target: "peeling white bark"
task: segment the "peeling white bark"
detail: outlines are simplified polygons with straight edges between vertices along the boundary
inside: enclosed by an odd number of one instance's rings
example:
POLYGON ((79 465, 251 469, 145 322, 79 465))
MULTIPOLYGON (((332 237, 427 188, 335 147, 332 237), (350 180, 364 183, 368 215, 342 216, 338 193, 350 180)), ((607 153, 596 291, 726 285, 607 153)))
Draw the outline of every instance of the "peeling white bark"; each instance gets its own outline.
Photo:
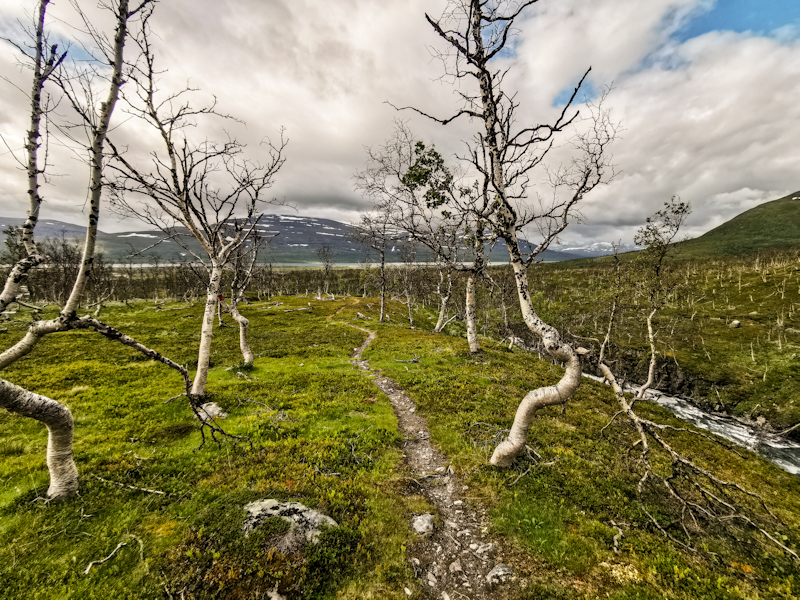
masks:
POLYGON ((565 365, 565 372, 558 384, 533 390, 527 394, 518 407, 508 438, 498 445, 490 460, 491 464, 501 467, 508 467, 524 448, 526 443, 528 430, 536 412, 541 408, 564 403, 571 397, 580 385, 582 371, 580 357, 586 351, 581 348, 576 350, 562 340, 556 329, 541 320, 534 310, 530 295, 526 270, 518 250, 516 233, 513 229, 507 232, 512 243, 508 243, 523 319, 530 330, 540 336, 547 352, 565 365))
POLYGON ((50 477, 50 483, 47 494, 50 499, 65 499, 75 495, 78 489, 78 472, 73 459, 72 443, 73 439, 73 418, 68 408, 52 399, 34 393, 0 378, 0 407, 17 414, 38 420, 48 428, 47 461, 50 477))
POLYGON ((198 364, 190 395, 197 397, 205 397, 207 379, 210 361, 211 346, 214 333, 214 319, 216 314, 222 270, 220 266, 214 264, 211 271, 211 275, 207 289, 207 297, 201 330, 201 336, 198 354, 198 364))
POLYGON ((476 353, 481 350, 478 338, 477 327, 477 321, 476 298, 475 289, 476 277, 473 272, 469 274, 466 286, 466 300, 465 304, 466 322, 466 332, 470 353, 476 353))
POLYGON ((440 309, 436 325, 433 331, 435 333, 440 333, 444 326, 446 315, 446 311, 452 292, 452 279, 450 273, 447 274, 447 289, 445 292, 442 288, 444 281, 444 274, 441 270, 439 274, 440 279, 437 285, 437 294, 440 298, 440 309))

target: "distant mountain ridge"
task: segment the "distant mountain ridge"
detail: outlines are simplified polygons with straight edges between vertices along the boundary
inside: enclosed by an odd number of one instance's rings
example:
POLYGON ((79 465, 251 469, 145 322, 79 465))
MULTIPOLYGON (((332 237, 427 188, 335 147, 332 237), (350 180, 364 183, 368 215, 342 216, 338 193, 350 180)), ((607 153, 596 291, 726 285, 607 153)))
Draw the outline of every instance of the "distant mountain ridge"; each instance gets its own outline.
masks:
MULTIPOLYGON (((263 215, 256 229, 263 235, 269 237, 269 241, 261 256, 261 262, 271 262, 276 265, 298 266, 320 264, 317 252, 324 244, 333 250, 335 263, 341 265, 354 265, 368 258, 368 251, 350 239, 355 227, 334 220, 292 215, 263 215)), ((98 230, 98 250, 104 254, 107 260, 114 263, 174 263, 191 259, 191 254, 158 230, 137 230, 114 233, 108 233, 98 230)), ((543 261, 554 262, 609 254, 613 252, 610 244, 603 241, 579 247, 555 247, 544 252, 540 256, 543 261)), ((36 228, 36 239, 64 237, 68 239, 81 240, 85 235, 87 229, 83 226, 56 220, 40 220, 36 228)), ((494 262, 505 262, 508 258, 506 247, 501 241, 495 247, 490 259, 494 262)), ((22 226, 24 218, 0 217, 0 232, 10 226, 22 226)), ((200 246, 189 234, 187 230, 177 229, 186 235, 183 239, 193 253, 202 253, 200 246)), ((389 262, 400 262, 399 247, 393 247, 386 255, 389 262)), ((0 243, 6 237, 0 233, 0 243)), ((371 260, 377 260, 377 256, 372 255, 371 260)), ((420 251, 422 260, 425 253, 420 251)))

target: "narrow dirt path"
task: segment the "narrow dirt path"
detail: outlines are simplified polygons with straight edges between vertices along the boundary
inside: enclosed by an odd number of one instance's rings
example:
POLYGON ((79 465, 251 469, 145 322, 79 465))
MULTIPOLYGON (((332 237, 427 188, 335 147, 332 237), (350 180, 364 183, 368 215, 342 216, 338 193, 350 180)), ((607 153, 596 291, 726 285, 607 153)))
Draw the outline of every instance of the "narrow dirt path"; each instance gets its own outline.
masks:
POLYGON ((371 370, 367 361, 362 359, 363 352, 378 335, 374 332, 353 324, 347 324, 369 335, 363 344, 352 353, 350 362, 369 374, 374 384, 390 398, 403 438, 404 459, 411 473, 410 484, 413 491, 426 497, 436 508, 436 515, 416 515, 412 521, 412 526, 418 533, 418 541, 407 548, 407 555, 422 586, 424 596, 440 600, 506 598, 521 582, 509 583, 516 580, 510 568, 503 564, 498 541, 488 539, 485 510, 473 510, 464 500, 463 494, 467 489, 453 472, 448 459, 431 444, 426 420, 416 413, 416 405, 394 381, 371 370))

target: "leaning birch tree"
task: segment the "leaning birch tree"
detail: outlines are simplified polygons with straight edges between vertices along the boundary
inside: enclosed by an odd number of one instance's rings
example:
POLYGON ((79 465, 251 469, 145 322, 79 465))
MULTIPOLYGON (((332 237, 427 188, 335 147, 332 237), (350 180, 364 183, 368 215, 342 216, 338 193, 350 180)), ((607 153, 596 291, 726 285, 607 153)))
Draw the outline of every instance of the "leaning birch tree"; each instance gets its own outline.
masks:
POLYGON ((454 81, 474 83, 472 90, 458 89, 463 106, 449 118, 438 118, 416 108, 406 107, 445 126, 463 115, 479 123, 479 130, 473 139, 466 142, 466 153, 460 156, 486 183, 493 209, 486 220, 493 233, 507 244, 523 319, 527 327, 542 340, 544 348, 551 356, 565 365, 565 372, 558 384, 531 390, 519 405, 508 437, 497 446, 489 462, 506 468, 524 448, 530 423, 539 408, 567 402, 581 383, 581 350, 563 339, 557 330, 539 317, 533 304, 527 270, 567 226, 576 206, 593 189, 613 176, 608 149, 616 134, 616 127, 599 102, 585 119, 571 107, 589 70, 583 77, 566 104, 549 124, 520 123, 518 117, 520 101, 504 81, 508 70, 498 66, 498 59, 515 33, 515 21, 538 0, 451 0, 442 16, 436 19, 426 14, 427 21, 447 47, 440 55, 447 73, 454 81), (571 162, 565 165, 547 168, 546 160, 559 139, 570 144, 573 151, 571 162), (546 173, 548 188, 546 193, 535 194, 541 200, 536 204, 524 201, 531 195, 532 176, 538 172, 546 173), (540 243, 528 244, 522 235, 523 229, 538 228, 540 243), (564 139, 566 132, 579 124, 584 128, 570 140, 564 139))
MULTIPOLYGON (((89 213, 81 261, 70 292, 56 319, 33 320, 22 339, 0 353, 0 371, 31 353, 45 335, 79 329, 88 329, 127 346, 180 372, 187 390, 191 383, 186 369, 107 324, 89 315, 78 317, 81 299, 93 264, 104 181, 104 156, 111 119, 118 99, 126 67, 124 51, 132 21, 146 19, 152 11, 154 0, 146 0, 131 8, 127 0, 119 0, 108 7, 114 15, 115 31, 111 39, 98 32, 78 9, 87 31, 96 45, 95 63, 104 65, 104 70, 73 71, 66 73, 57 70, 67 56, 57 53, 57 47, 48 43, 45 27, 46 11, 50 0, 40 0, 32 33, 33 48, 18 47, 29 60, 34 74, 31 98, 31 124, 27 135, 26 166, 30 207, 23 233, 26 255, 14 267, 8 277, 4 289, 14 300, 19 292, 17 277, 47 260, 38 253, 34 235, 42 203, 40 189, 47 161, 39 162, 38 153, 42 139, 41 120, 47 113, 45 85, 49 79, 57 80, 79 121, 70 135, 72 142, 80 139, 74 129, 86 134, 82 147, 88 154, 89 175, 88 194, 89 213), (106 80, 105 97, 97 103, 91 94, 82 95, 75 90, 99 90, 99 76, 106 80)), ((77 493, 79 485, 78 472, 73 457, 73 418, 69 407, 0 378, 0 407, 13 413, 40 421, 48 429, 47 462, 50 479, 47 497, 52 500, 69 498, 77 493)))
POLYGON ((112 201, 116 209, 127 215, 132 215, 164 232, 169 239, 179 244, 203 266, 206 297, 196 371, 190 395, 195 404, 205 398, 215 316, 218 306, 223 270, 236 251, 255 236, 263 205, 269 201, 263 197, 284 162, 283 152, 286 144, 282 129, 279 143, 264 142, 268 149, 265 163, 259 163, 243 157, 245 145, 234 139, 219 142, 191 139, 189 132, 199 119, 212 117, 231 119, 217 111, 215 104, 197 108, 192 106, 188 97, 193 90, 187 88, 177 92, 161 91, 151 43, 151 33, 146 18, 136 39, 144 59, 129 76, 133 90, 125 95, 129 113, 153 129, 160 141, 160 149, 153 150, 148 161, 136 161, 112 143, 113 156, 110 166, 114 173, 112 201), (200 244, 203 254, 196 254, 185 241, 192 237, 200 244))

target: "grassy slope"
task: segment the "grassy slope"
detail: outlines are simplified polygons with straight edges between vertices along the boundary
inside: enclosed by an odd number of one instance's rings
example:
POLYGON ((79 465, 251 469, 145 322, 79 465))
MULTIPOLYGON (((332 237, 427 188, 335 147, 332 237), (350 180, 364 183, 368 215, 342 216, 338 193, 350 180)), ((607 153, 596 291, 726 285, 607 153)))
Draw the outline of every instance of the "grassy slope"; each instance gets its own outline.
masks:
MULTIPOLYGON (((407 389, 429 421, 435 443, 447 453, 473 493, 471 499, 489 506, 495 532, 506 540, 514 569, 534 578, 527 598, 799 598, 800 580, 795 566, 758 540, 737 546, 723 531, 709 531, 695 539, 707 552, 688 553, 652 531, 635 502, 636 463, 625 453, 633 435, 620 421, 600 435, 615 407, 607 388, 585 383, 563 417, 551 408, 536 419, 529 440, 543 460, 515 482, 529 465, 519 463, 512 472, 487 467, 493 426, 508 427, 519 398, 531 387, 556 380, 559 369, 531 355, 507 351, 488 340, 480 358, 469 357, 465 340, 413 330, 401 324, 403 307, 393 304, 395 324, 375 323, 376 302, 358 298, 334 316, 342 302, 314 303, 314 311, 284 313, 254 305, 244 309, 253 324, 253 346, 259 355, 249 381, 224 368, 238 363, 234 329, 218 329, 209 390, 231 415, 225 424, 232 433, 250 435, 255 447, 210 444, 194 453, 200 439, 185 403, 162 401, 178 392, 179 380, 164 369, 85 332, 50 337, 31 355, 3 376, 68 403, 76 415, 76 457, 83 480, 80 499, 51 507, 35 501, 46 485, 43 427, 5 413, 0 416, 0 471, 3 483, 0 508, 0 596, 11 598, 165 598, 164 585, 176 598, 184 588, 188 597, 246 598, 281 581, 284 589, 302 585, 307 597, 402 598, 404 586, 419 592, 404 558, 410 514, 425 509, 424 500, 407 493, 399 460, 396 425, 388 403, 345 358, 364 335, 339 323, 359 311, 374 317, 367 325, 380 333, 365 357, 407 389), (285 557, 270 551, 270 531, 245 539, 239 535, 245 501, 263 497, 293 498, 326 511, 344 526, 327 534, 319 550, 285 557), (129 543, 111 560, 82 576, 88 562, 107 556, 120 540, 129 543), (611 553, 614 520, 626 531, 620 557, 611 553), (169 492, 163 496, 119 488, 94 478, 169 492), (422 357, 420 363, 397 363, 416 354, 422 357)), ((800 543, 800 481, 747 452, 740 455, 677 434, 672 441, 726 476, 762 493, 785 524, 770 527, 795 547, 800 543)), ((110 309, 105 318, 180 361, 193 361, 201 307, 160 312, 140 303, 134 310, 110 309)), ((641 407, 646 415, 674 424, 669 414, 655 406, 641 407)), ((21 332, 22 322, 10 323, 7 339, 21 332)), ((283 299, 287 306, 305 306, 305 299, 283 299)), ((420 314, 420 327, 430 327, 432 315, 420 314)), ((647 498, 653 507, 668 511, 659 498, 647 498)))
POLYGON ((800 195, 799 191, 779 199, 764 203, 737 216, 697 238, 676 244, 681 256, 688 258, 731 256, 743 256, 762 251, 781 249, 800 245, 800 200, 792 200, 800 195))

